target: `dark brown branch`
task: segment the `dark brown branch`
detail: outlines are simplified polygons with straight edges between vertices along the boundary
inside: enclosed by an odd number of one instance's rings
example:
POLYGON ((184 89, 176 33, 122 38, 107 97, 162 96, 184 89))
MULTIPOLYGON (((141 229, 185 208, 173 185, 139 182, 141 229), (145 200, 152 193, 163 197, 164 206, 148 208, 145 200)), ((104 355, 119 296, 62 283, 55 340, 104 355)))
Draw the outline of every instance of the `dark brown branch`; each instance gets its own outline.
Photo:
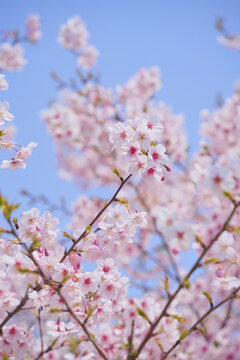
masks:
MULTIPOLYGON (((0 336, 2 333, 2 329, 5 324, 15 315, 20 311, 21 311, 23 307, 27 302, 29 298, 28 293, 29 288, 28 288, 25 293, 25 294, 22 298, 20 302, 13 311, 9 312, 5 319, 4 319, 0 325, 0 336)), ((41 289, 40 285, 38 285, 34 287, 33 290, 38 291, 41 289)))
POLYGON ((41 345, 41 352, 45 351, 44 350, 43 337, 42 325, 41 318, 41 309, 38 309, 38 313, 37 318, 39 326, 40 339, 41 345))
POLYGON ((47 278, 40 266, 34 257, 31 251, 27 246, 26 244, 22 242, 17 233, 10 219, 8 222, 11 227, 13 235, 18 239, 19 243, 21 243, 27 253, 29 257, 35 265, 38 270, 38 272, 45 284, 49 285, 58 295, 61 299, 65 305, 68 313, 69 313, 83 330, 85 333, 87 337, 88 341, 90 341, 93 345, 99 354, 104 360, 108 360, 106 356, 92 337, 91 335, 84 324, 80 321, 76 315, 70 307, 68 303, 62 294, 61 291, 60 287, 55 285, 51 280, 47 278))
POLYGON ((209 244, 210 245, 206 246, 202 253, 190 270, 183 280, 179 285, 175 291, 171 296, 167 302, 162 312, 149 329, 148 333, 147 334, 139 346, 138 350, 136 352, 134 359, 138 359, 137 358, 146 344, 152 336, 152 333, 153 335, 155 329, 163 317, 166 316, 167 310, 170 305, 176 297, 177 295, 184 286, 184 285, 199 266, 203 258, 212 246, 217 240, 221 234, 225 231, 235 212, 239 205, 238 203, 235 203, 231 212, 222 227, 222 228, 216 235, 209 244))
MULTIPOLYGON (((202 323, 204 319, 208 316, 214 311, 225 303, 229 301, 229 300, 232 301, 235 297, 240 289, 240 287, 239 287, 233 291, 230 296, 229 296, 220 302, 216 305, 212 307, 199 318, 192 326, 187 332, 188 336, 191 332, 198 330, 198 325, 202 323)), ((180 337, 170 349, 166 352, 164 352, 161 358, 161 360, 165 360, 170 353, 182 342, 183 338, 180 337)))
POLYGON ((132 358, 133 344, 134 328, 134 324, 135 324, 134 320, 132 320, 131 327, 131 331, 130 335, 128 339, 128 353, 127 360, 131 360, 132 358))
POLYGON ((171 264, 173 269, 175 273, 176 279, 178 283, 181 283, 181 278, 178 269, 177 265, 169 247, 162 233, 158 230, 156 218, 153 216, 149 214, 151 214, 151 210, 148 205, 144 199, 141 195, 138 189, 132 184, 131 184, 138 196, 138 198, 151 218, 154 228, 154 232, 158 234, 161 238, 163 242, 163 246, 167 253, 171 264))
POLYGON ((94 224, 100 217, 105 211, 115 200, 118 194, 127 181, 129 180, 132 175, 131 173, 125 180, 121 181, 121 183, 117 190, 113 196, 105 205, 101 210, 94 218, 90 223, 79 237, 72 245, 66 253, 65 253, 60 262, 63 262, 66 258, 74 249, 79 242, 87 235, 89 226, 91 228, 94 224))

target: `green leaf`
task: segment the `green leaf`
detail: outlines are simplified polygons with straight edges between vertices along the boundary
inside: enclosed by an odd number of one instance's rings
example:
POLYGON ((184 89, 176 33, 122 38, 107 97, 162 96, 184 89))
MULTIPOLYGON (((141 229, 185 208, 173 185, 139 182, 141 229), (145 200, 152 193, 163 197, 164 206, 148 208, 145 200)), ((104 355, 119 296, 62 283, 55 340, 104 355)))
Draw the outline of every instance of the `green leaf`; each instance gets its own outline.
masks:
POLYGON ((170 317, 175 319, 179 321, 181 323, 186 323, 187 321, 185 318, 177 315, 169 315, 170 317))
POLYGON ((71 241, 73 241, 74 240, 72 236, 66 232, 63 232, 63 236, 70 240, 71 241))
POLYGON ((137 312, 139 316, 144 318, 144 319, 148 321, 148 323, 152 324, 151 323, 151 322, 148 317, 147 315, 141 308, 137 307, 136 308, 137 312))
POLYGON ((58 338, 59 337, 55 338, 52 342, 50 346, 50 348, 53 348, 56 343, 58 339, 58 338))
POLYGON ((50 313, 54 313, 63 312, 63 309, 55 308, 51 308, 50 311, 50 313))
POLYGON ((79 338, 73 337, 69 339, 68 342, 70 352, 74 354, 77 349, 79 344, 80 344, 81 340, 77 339, 79 338))
POLYGON ((167 275, 165 274, 165 275, 163 282, 165 291, 166 289, 167 295, 169 291, 169 280, 167 275))
POLYGON ((14 224, 16 229, 18 229, 18 221, 16 217, 15 216, 12 220, 14 224))
POLYGON ((23 267, 20 267, 17 269, 19 273, 23 274, 28 273, 35 273, 33 271, 27 268, 23 267))
POLYGON ((202 247, 203 248, 205 248, 205 245, 202 239, 196 234, 195 235, 195 241, 199 243, 202 247))
POLYGON ((211 309, 213 306, 213 302, 211 297, 209 293, 204 291, 204 292, 201 293, 208 299, 208 300, 210 304, 211 309))
POLYGON ((216 263, 220 262, 219 261, 219 259, 215 258, 209 258, 211 259, 207 259, 203 264, 216 263))
MULTIPOLYGON (((0 141, 1 139, 6 133, 4 130, 0 130, 0 141)), ((5 147, 5 145, 2 146, 5 147)), ((1 144, 0 146, 1 148, 1 144)))
POLYGON ((190 333, 189 330, 184 330, 179 339, 182 340, 186 338, 189 334, 190 333))
POLYGON ((118 178, 121 179, 122 179, 121 175, 118 169, 114 168, 113 171, 114 174, 117 175, 118 178))
POLYGON ((119 203, 128 207, 129 205, 128 201, 124 199, 119 198, 118 201, 119 203))
POLYGON ((8 355, 7 357, 6 353, 3 353, 2 356, 2 360, 8 360, 8 355))
POLYGON ((164 352, 162 344, 161 345, 160 341, 157 340, 155 341, 158 346, 162 352, 164 352))
POLYGON ((86 228, 86 235, 88 235, 91 231, 91 227, 89 224, 86 228))
POLYGON ((3 215, 6 220, 10 220, 10 217, 13 211, 19 207, 19 204, 9 204, 6 198, 4 198, 0 193, 0 210, 3 214, 3 215))
POLYGON ((189 289, 191 287, 191 283, 190 283, 189 279, 187 279, 183 282, 183 286, 187 289, 189 289))
POLYGON ((227 197, 231 199, 233 199, 231 197, 231 193, 226 191, 224 191, 223 194, 227 197))
POLYGON ((202 334, 205 336, 206 334, 206 332, 204 328, 198 328, 197 330, 202 334))

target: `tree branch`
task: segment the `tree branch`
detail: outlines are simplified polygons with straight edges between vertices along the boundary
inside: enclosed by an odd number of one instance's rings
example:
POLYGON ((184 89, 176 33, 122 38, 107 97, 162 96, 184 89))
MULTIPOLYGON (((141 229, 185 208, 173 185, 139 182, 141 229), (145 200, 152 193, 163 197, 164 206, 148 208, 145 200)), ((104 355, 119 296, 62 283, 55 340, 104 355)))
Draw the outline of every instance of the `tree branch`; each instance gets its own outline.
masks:
MULTIPOLYGON (((214 311, 229 300, 232 301, 235 297, 237 293, 240 289, 240 287, 239 287, 233 291, 230 296, 229 296, 220 302, 216 305, 212 307, 199 318, 192 326, 188 331, 187 329, 187 336, 192 332, 198 330, 197 327, 202 321, 214 311)), ((183 338, 180 337, 170 349, 166 352, 164 352, 161 358, 161 360, 165 360, 170 353, 182 342, 183 338)))
POLYGON ((127 181, 129 180, 132 175, 131 173, 125 180, 121 180, 121 183, 119 187, 113 196, 105 205, 101 210, 94 218, 90 223, 85 229, 83 232, 78 238, 72 245, 66 253, 65 253, 60 262, 63 262, 66 258, 74 249, 79 242, 87 235, 88 229, 90 227, 96 222, 106 209, 110 206, 112 202, 114 202, 118 194, 127 181))
POLYGON ((163 317, 166 316, 167 309, 176 297, 177 295, 184 286, 184 285, 199 266, 201 262, 201 261, 205 255, 223 232, 225 231, 235 212, 239 205, 239 203, 233 203, 233 208, 225 222, 222 227, 222 228, 216 235, 209 244, 209 245, 204 248, 201 255, 200 256, 190 270, 173 294, 171 295, 164 308, 162 312, 149 329, 148 333, 147 334, 140 344, 138 349, 136 352, 134 359, 138 359, 137 358, 146 344, 152 336, 153 333, 155 329, 163 317))

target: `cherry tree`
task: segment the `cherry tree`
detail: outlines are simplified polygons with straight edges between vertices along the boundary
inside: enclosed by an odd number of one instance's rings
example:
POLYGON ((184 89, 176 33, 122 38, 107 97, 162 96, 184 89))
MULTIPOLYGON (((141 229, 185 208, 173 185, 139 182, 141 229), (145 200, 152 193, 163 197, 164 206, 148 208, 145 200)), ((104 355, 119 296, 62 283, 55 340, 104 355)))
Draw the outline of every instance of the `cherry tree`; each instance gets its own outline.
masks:
MULTIPOLYGON (((75 81, 68 82, 53 74, 58 93, 54 102, 41 112, 48 133, 54 141, 60 176, 80 186, 108 186, 113 196, 108 199, 79 196, 72 206, 68 232, 59 230, 59 220, 48 210, 41 214, 38 208, 26 209, 18 219, 14 212, 18 205, 10 204, 4 195, 0 195, 0 208, 6 222, 0 229, 0 355, 3 360, 51 359, 116 360, 155 359, 168 360, 212 359, 235 360, 240 359, 239 316, 240 264, 240 93, 238 85, 232 96, 212 112, 205 109, 201 111, 200 146, 194 155, 189 154, 187 134, 184 125, 184 117, 162 102, 155 102, 154 95, 162 88, 162 77, 158 67, 142 68, 133 75, 127 83, 112 89, 103 86, 94 70, 99 52, 89 41, 90 36, 85 24, 79 16, 74 16, 60 27, 57 42, 76 58, 75 81), (193 261, 184 267, 180 257, 188 251, 193 261), (132 288, 140 289, 141 296, 132 297, 132 288), (89 271, 89 263, 94 264, 94 270, 89 271)), ((23 45, 25 41, 35 43, 41 38, 41 23, 38 16, 32 14, 27 18, 25 35, 7 31, 0 47, 0 72, 23 70, 25 63, 23 45)), ((14 127, 4 125, 14 119, 7 101, 0 103, 0 147, 10 153, 10 159, 2 161, 1 168, 22 169, 36 144, 32 142, 24 146, 13 143, 14 127)), ((7 76, 0 74, 0 91, 8 89, 7 76)), ((229 46, 229 39, 220 38, 221 42, 229 46)))

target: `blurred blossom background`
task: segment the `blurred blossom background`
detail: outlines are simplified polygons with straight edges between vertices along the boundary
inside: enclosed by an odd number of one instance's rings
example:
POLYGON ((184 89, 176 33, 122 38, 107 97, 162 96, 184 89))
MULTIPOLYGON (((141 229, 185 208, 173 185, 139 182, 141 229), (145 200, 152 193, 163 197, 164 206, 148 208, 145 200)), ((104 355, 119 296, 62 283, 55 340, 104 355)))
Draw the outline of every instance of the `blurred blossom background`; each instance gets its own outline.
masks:
MULTIPOLYGON (((159 66, 163 77, 163 88, 159 91, 157 98, 173 108, 175 113, 185 113, 185 125, 188 132, 191 154, 198 148, 199 113, 203 108, 214 109, 218 101, 232 95, 234 84, 240 76, 240 56, 239 52, 229 50, 217 41, 219 34, 216 28, 216 20, 219 16, 224 18, 227 28, 234 33, 240 33, 240 0, 223 1, 219 0, 181 0, 162 1, 156 0, 123 0, 119 1, 103 0, 70 0, 66 1, 52 0, 47 1, 27 0, 0 0, 1 17, 0 30, 24 30, 24 24, 28 14, 35 13, 41 16, 43 36, 36 46, 24 45, 27 63, 23 72, 7 73, 7 80, 10 84, 8 91, 1 94, 1 101, 8 101, 15 116, 14 123, 18 128, 17 140, 18 144, 26 144, 31 141, 37 142, 38 146, 33 152, 26 169, 16 171, 2 170, 0 174, 0 190, 11 202, 22 202, 21 211, 27 210, 29 206, 27 198, 19 196, 22 188, 36 195, 43 194, 51 203, 59 204, 63 196, 69 208, 79 194, 86 191, 75 187, 70 183, 58 178, 53 143, 46 133, 44 124, 39 115, 57 95, 56 84, 49 74, 54 71, 64 80, 71 78, 75 70, 75 58, 67 51, 61 48, 57 41, 59 26, 78 13, 85 23, 90 34, 90 42, 96 46, 100 53, 95 71, 101 74, 101 84, 113 88, 124 83, 142 67, 159 66)), ((114 189, 87 189, 89 194, 107 197, 114 189)), ((55 212, 63 224, 68 222, 67 217, 60 212, 55 212)), ((47 207, 43 202, 34 205, 45 211, 47 207)))

